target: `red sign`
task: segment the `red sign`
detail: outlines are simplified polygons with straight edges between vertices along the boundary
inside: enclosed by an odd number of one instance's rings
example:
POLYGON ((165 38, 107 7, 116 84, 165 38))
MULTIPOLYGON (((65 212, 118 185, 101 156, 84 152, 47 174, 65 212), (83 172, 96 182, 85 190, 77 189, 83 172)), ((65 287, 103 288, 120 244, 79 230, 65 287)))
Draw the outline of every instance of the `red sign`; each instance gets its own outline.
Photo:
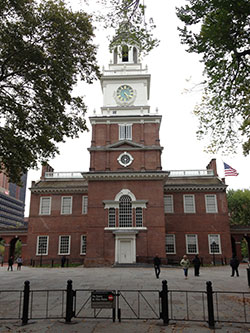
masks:
POLYGON ((109 301, 113 301, 114 297, 111 293, 109 296, 108 294, 108 299, 109 301))

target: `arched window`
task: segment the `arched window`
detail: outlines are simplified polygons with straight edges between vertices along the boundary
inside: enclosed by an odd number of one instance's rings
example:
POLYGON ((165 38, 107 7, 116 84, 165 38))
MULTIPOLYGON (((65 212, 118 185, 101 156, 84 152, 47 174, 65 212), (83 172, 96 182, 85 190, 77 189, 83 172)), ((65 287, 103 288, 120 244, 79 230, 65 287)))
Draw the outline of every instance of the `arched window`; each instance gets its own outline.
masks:
POLYGON ((127 45, 123 45, 122 48, 122 62, 128 62, 128 54, 129 50, 127 45))
POLYGON ((124 195, 120 197, 119 202, 119 227, 123 227, 124 228, 128 227, 132 227, 132 204, 130 196, 126 195, 124 195))
POLYGON ((136 63, 138 62, 138 58, 137 51, 136 47, 133 47, 133 62, 136 63))
POLYGON ((113 60, 114 64, 117 64, 117 54, 118 56, 117 48, 115 48, 113 55, 113 60))

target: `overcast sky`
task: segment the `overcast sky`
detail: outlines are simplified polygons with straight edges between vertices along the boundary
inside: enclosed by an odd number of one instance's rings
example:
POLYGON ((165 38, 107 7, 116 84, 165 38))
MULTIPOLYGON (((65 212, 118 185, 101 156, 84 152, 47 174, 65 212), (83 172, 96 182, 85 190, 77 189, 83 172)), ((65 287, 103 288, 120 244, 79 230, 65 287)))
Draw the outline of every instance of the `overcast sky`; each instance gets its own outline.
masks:
MULTIPOLYGON (((196 117, 192 114, 194 107, 201 100, 201 91, 185 92, 190 88, 202 81, 203 66, 200 62, 197 55, 190 54, 185 51, 185 45, 181 45, 177 27, 180 23, 175 13, 175 7, 185 4, 186 0, 145 0, 147 18, 152 16, 157 27, 154 32, 155 36, 160 40, 160 45, 141 61, 148 66, 148 72, 151 76, 151 87, 149 104, 153 113, 157 107, 162 117, 160 136, 160 142, 164 149, 162 155, 162 170, 188 170, 205 169, 211 158, 216 158, 219 176, 224 178, 223 161, 227 163, 239 172, 239 177, 226 177, 226 182, 230 188, 239 189, 250 188, 250 157, 244 157, 240 147, 237 154, 225 156, 208 154, 204 152, 205 142, 196 140, 196 132, 198 125, 196 117)), ((59 145, 60 155, 49 162, 55 171, 89 171, 89 154, 86 148, 90 147, 91 131, 82 134, 79 139, 70 139, 59 145)), ((85 96, 85 100, 88 110, 86 117, 92 116, 94 108, 98 114, 102 105, 102 94, 99 81, 91 85, 82 84, 78 85, 79 92, 85 96)), ((111 57, 108 48, 108 39, 102 29, 97 29, 95 42, 98 46, 98 59, 100 67, 107 67, 111 57)), ((32 180, 39 181, 41 169, 29 171, 28 179, 25 216, 29 215, 30 185, 32 180)), ((84 8, 80 0, 70 0, 74 8, 84 8)), ((93 9, 94 0, 88 8, 93 9)))

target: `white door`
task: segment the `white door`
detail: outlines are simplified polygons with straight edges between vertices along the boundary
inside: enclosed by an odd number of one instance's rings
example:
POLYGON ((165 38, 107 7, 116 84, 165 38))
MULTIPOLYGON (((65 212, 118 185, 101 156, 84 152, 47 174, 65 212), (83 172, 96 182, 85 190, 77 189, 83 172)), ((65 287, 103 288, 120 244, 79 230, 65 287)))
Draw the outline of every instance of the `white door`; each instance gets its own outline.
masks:
POLYGON ((132 263, 132 258, 131 245, 131 241, 129 240, 120 240, 120 258, 119 263, 132 263))

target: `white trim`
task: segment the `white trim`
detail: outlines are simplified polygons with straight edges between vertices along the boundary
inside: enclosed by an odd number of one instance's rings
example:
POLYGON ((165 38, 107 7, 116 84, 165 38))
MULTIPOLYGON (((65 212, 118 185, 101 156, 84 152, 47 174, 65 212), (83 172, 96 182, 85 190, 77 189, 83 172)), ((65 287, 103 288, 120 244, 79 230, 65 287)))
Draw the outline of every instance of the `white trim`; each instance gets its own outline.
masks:
POLYGON ((126 167, 132 164, 132 163, 134 159, 131 154, 130 154, 127 152, 122 152, 124 153, 120 154, 118 158, 117 157, 117 161, 120 162, 118 163, 124 167, 126 167), (124 156, 128 156, 129 158, 129 159, 128 163, 124 163, 122 160, 122 159, 124 156))
POLYGON ((186 253, 189 254, 197 254, 199 253, 198 244, 198 238, 197 234, 187 234, 185 235, 186 243, 186 253), (189 236, 192 236, 192 240, 193 239, 195 239, 196 252, 190 251, 189 252, 188 245, 192 245, 193 243, 188 242, 188 238, 189 240, 191 237, 189 236))
POLYGON ((122 189, 115 197, 115 201, 119 201, 121 197, 121 196, 126 195, 128 195, 131 199, 132 201, 136 201, 136 198, 134 194, 128 189, 122 189))
POLYGON ((174 213, 174 206, 173 195, 164 195, 164 213, 174 213), (170 199, 169 201, 166 199, 170 199))
POLYGON ((61 215, 68 215, 72 214, 72 209, 73 197, 71 196, 62 196, 61 199, 61 215), (66 198, 70 198, 70 203, 69 212, 63 212, 63 209, 65 209, 64 205, 63 207, 64 202, 64 198, 65 200, 66 198))
POLYGON ((195 195, 191 194, 184 194, 183 196, 184 212, 184 213, 193 214, 191 213, 196 213, 195 200, 195 195), (192 198, 192 207, 191 205, 187 206, 186 198, 188 197, 192 198), (190 209, 191 207, 192 209, 192 210, 190 209))
POLYGON ((58 251, 58 255, 70 255, 71 243, 71 235, 60 235, 59 238, 58 251), (66 253, 62 253, 60 252, 61 246, 61 237, 68 237, 69 240, 68 245, 68 252, 66 253))
POLYGON ((206 213, 218 213, 217 198, 216 194, 206 194, 205 197, 206 213), (214 209, 215 210, 211 211, 211 204, 208 203, 208 197, 212 198, 212 197, 214 198, 214 202, 212 204, 214 205, 214 209))
POLYGON ((85 244, 86 242, 85 246, 87 250, 87 236, 88 235, 84 234, 82 235, 81 236, 81 244, 80 251, 80 255, 86 255, 86 251, 84 252, 82 252, 83 241, 83 237, 85 237, 85 244))
POLYGON ((40 199, 39 214, 40 215, 51 215, 51 203, 52 199, 51 196, 41 196, 40 199), (43 204, 42 206, 43 199, 49 199, 49 210, 48 208, 49 212, 47 213, 42 213, 42 208, 43 204))
POLYGON ((49 240, 49 236, 47 235, 38 235, 37 238, 36 251, 36 255, 42 256, 43 255, 48 255, 49 240), (46 246, 46 253, 38 253, 39 243, 40 236, 41 237, 46 237, 47 241, 46 246))

